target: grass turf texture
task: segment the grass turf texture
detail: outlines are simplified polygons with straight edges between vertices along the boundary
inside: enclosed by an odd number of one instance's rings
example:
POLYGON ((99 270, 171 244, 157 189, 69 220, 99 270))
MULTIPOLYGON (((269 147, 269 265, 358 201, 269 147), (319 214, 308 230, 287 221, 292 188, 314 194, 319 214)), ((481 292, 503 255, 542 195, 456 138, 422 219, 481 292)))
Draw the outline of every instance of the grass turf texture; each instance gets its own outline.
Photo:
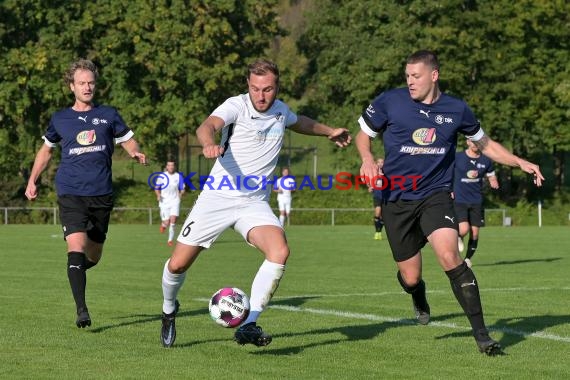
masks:
POLYGON ((482 230, 480 246, 472 262, 479 281, 487 323, 509 356, 490 358, 478 352, 464 316, 452 294, 449 283, 429 248, 424 249, 424 274, 433 315, 430 326, 417 326, 412 319, 411 299, 400 290, 387 241, 374 241, 372 226, 312 227, 292 227, 287 230, 292 252, 282 283, 270 306, 258 323, 275 338, 269 347, 238 346, 232 339, 234 330, 219 327, 208 317, 208 298, 222 286, 236 286, 249 293, 250 283, 263 257, 230 230, 195 262, 179 295, 182 306, 177 322, 178 337, 173 349, 162 349, 159 339, 162 296, 160 283, 163 265, 171 250, 156 226, 112 225, 101 264, 88 272, 87 299, 94 325, 84 330, 75 328, 74 306, 66 275, 65 246, 57 226, 10 225, 0 227, 1 290, 0 327, 0 378, 260 378, 356 378, 432 378, 566 378, 570 372, 567 360, 570 354, 570 287, 567 282, 570 241, 566 227, 518 228, 489 227, 482 230))

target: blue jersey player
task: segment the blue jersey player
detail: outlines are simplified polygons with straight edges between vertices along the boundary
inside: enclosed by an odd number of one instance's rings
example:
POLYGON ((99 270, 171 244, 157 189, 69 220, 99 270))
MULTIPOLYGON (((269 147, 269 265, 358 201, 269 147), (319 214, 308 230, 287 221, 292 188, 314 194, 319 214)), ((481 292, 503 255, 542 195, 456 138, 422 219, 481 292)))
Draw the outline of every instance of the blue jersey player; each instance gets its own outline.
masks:
POLYGON ((486 136, 477 119, 464 101, 441 92, 439 88, 439 64, 436 56, 433 52, 421 50, 408 57, 405 69, 407 87, 389 90, 377 96, 362 114, 358 121, 361 128, 356 138, 356 145, 362 160, 360 174, 372 180, 377 174, 378 169, 371 151, 371 140, 382 133, 385 155, 384 174, 389 182, 384 190, 384 201, 382 214, 389 243, 398 268, 397 278, 404 290, 412 296, 414 310, 419 323, 428 324, 430 316, 430 309, 426 296, 426 288, 422 276, 421 250, 428 241, 434 250, 440 264, 449 278, 453 292, 469 320, 479 350, 491 356, 503 353, 499 343, 491 338, 484 322, 478 284, 472 271, 461 258, 458 251, 458 226, 451 196, 454 162, 458 133, 466 135, 482 152, 494 161, 507 165, 520 167, 524 171, 533 175, 536 185, 541 186, 543 177, 538 166, 515 156, 498 143, 486 136))
POLYGON ((459 226, 459 235, 458 244, 460 254, 464 250, 463 238, 469 233, 469 237, 465 261, 470 268, 472 266, 471 259, 475 253, 478 245, 479 229, 484 226, 485 221, 484 217, 483 198, 482 194, 484 177, 488 179, 491 188, 498 189, 499 185, 497 178, 494 171, 493 163, 489 158, 482 154, 474 143, 467 139, 467 144, 468 148, 464 151, 456 153, 453 188, 454 192, 455 209, 459 226))
POLYGON ((52 156, 52 149, 59 145, 61 149, 61 159, 55 179, 60 217, 68 253, 67 272, 77 311, 76 325, 81 329, 92 324, 85 300, 86 270, 96 265, 100 259, 108 228, 110 213, 113 207, 111 160, 115 144, 120 144, 130 156, 145 165, 145 155, 139 151, 138 143, 133 139, 133 133, 126 125, 115 108, 94 104, 93 100, 98 72, 96 66, 89 60, 79 59, 71 64, 64 77, 65 81, 75 96, 75 102, 72 107, 61 110, 53 114, 46 132, 43 137, 44 143, 37 153, 25 193, 27 198, 33 201, 38 195, 36 183, 40 175, 47 166, 52 156))

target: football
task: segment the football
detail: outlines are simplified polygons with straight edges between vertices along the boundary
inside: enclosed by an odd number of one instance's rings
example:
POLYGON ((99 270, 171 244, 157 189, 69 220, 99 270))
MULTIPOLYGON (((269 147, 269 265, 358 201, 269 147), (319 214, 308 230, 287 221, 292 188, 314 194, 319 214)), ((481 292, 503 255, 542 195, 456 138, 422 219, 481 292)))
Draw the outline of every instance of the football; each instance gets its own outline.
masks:
POLYGON ((249 314, 250 309, 249 298, 243 291, 238 288, 232 287, 224 287, 216 292, 211 298, 209 304, 209 312, 212 319, 218 324, 224 327, 231 328, 237 327, 246 319, 249 314))

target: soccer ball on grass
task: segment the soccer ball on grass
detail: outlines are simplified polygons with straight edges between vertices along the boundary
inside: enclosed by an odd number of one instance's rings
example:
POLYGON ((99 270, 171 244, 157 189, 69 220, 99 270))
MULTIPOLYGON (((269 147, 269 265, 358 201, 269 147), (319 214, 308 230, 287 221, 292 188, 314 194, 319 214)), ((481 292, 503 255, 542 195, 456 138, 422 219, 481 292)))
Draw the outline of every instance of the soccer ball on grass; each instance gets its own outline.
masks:
POLYGON ((249 300, 248 296, 243 291, 238 288, 232 287, 224 287, 216 292, 211 298, 209 304, 209 312, 212 319, 218 324, 224 327, 233 328, 238 326, 248 317, 250 309, 249 300))

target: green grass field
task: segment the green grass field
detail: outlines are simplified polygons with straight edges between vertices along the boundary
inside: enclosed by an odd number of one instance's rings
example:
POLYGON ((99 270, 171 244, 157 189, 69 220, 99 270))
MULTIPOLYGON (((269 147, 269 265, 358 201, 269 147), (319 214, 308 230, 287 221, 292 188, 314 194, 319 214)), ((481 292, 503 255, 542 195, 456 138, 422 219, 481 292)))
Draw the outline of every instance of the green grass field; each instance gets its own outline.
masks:
POLYGON ((250 283, 263 257, 230 230, 193 265, 179 296, 182 307, 177 320, 178 337, 174 349, 164 349, 159 345, 162 267, 170 252, 156 226, 112 225, 102 262, 88 273, 87 299, 93 321, 92 327, 82 330, 75 328, 74 305, 67 280, 65 250, 58 226, 9 225, 0 227, 1 292, 0 325, 0 379, 173 378, 308 379, 418 379, 558 379, 570 377, 570 287, 568 283, 570 242, 568 227, 518 228, 489 227, 484 229, 473 266, 480 284, 487 324, 509 355, 491 358, 478 353, 466 320, 454 298, 447 280, 428 247, 424 251, 424 271, 432 312, 432 324, 419 327, 412 320, 411 299, 400 290, 387 241, 374 241, 372 227, 364 226, 292 226, 287 230, 292 252, 284 278, 268 310, 260 317, 259 324, 275 338, 266 348, 236 345, 232 340, 234 330, 219 327, 208 317, 207 298, 221 286, 237 286, 249 293, 250 283))

